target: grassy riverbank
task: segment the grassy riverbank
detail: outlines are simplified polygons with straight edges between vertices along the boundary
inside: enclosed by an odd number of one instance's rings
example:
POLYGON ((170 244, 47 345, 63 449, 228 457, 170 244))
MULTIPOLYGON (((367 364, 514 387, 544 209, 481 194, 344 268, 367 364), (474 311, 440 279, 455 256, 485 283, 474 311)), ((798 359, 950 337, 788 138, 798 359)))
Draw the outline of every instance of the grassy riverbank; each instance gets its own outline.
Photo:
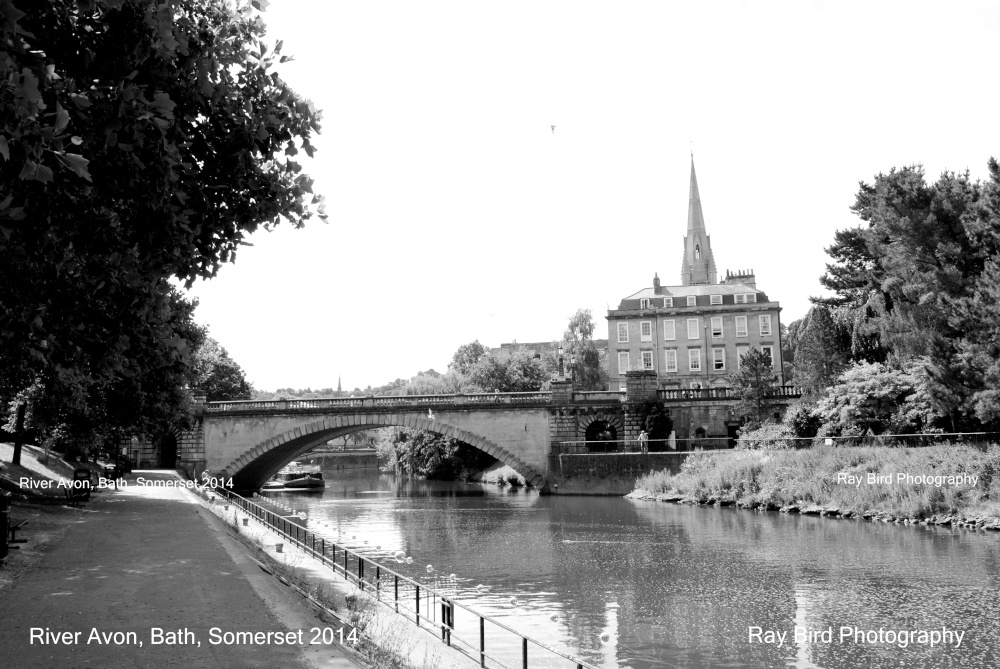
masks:
POLYGON ((821 446, 806 450, 774 451, 731 451, 689 457, 677 474, 656 471, 638 479, 630 497, 680 502, 734 504, 744 508, 770 509, 895 521, 970 525, 1000 530, 1000 446, 992 445, 985 452, 968 446, 948 445, 923 448, 852 447, 844 448, 821 446), (899 475, 966 478, 925 482, 899 479, 899 475), (872 479, 870 474, 889 478, 872 479))

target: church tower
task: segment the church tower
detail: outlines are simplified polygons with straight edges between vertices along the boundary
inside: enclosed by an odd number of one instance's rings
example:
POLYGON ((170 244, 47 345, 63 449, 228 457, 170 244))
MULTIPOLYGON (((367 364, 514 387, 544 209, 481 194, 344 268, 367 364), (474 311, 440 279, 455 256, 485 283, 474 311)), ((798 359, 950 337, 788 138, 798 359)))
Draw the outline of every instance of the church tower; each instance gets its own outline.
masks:
POLYGON ((710 238, 706 231, 692 154, 690 183, 689 206, 687 233, 684 238, 684 255, 682 263, 681 276, 682 285, 686 286, 690 285, 717 284, 717 272, 710 244, 710 238))

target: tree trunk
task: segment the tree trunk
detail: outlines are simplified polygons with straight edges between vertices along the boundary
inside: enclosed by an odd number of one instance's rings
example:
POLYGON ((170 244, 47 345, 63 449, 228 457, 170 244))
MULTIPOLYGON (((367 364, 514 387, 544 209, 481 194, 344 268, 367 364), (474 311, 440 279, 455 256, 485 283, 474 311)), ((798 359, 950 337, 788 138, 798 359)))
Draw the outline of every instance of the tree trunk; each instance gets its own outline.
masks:
POLYGON ((26 402, 19 403, 16 411, 15 428, 15 432, 14 436, 12 464, 16 466, 20 465, 24 424, 25 418, 26 406, 26 402))

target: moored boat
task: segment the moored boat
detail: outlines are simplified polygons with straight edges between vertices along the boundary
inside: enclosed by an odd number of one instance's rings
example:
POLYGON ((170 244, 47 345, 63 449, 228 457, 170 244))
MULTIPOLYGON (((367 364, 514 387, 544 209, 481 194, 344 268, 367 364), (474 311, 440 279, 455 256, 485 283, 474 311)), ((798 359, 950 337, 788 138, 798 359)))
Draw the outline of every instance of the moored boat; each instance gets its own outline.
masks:
POLYGON ((325 488, 325 482, 319 466, 303 466, 296 462, 293 462, 283 468, 268 480, 263 487, 263 491, 319 491, 325 488))

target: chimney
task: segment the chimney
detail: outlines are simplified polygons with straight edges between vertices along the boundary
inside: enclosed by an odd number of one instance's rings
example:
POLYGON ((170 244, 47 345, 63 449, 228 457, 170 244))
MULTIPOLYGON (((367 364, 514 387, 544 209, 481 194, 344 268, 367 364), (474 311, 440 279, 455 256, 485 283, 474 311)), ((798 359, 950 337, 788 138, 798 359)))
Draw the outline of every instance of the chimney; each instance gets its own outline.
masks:
POLYGON ((655 272, 653 282, 653 289, 654 295, 661 295, 661 288, 660 281, 657 274, 655 272))

